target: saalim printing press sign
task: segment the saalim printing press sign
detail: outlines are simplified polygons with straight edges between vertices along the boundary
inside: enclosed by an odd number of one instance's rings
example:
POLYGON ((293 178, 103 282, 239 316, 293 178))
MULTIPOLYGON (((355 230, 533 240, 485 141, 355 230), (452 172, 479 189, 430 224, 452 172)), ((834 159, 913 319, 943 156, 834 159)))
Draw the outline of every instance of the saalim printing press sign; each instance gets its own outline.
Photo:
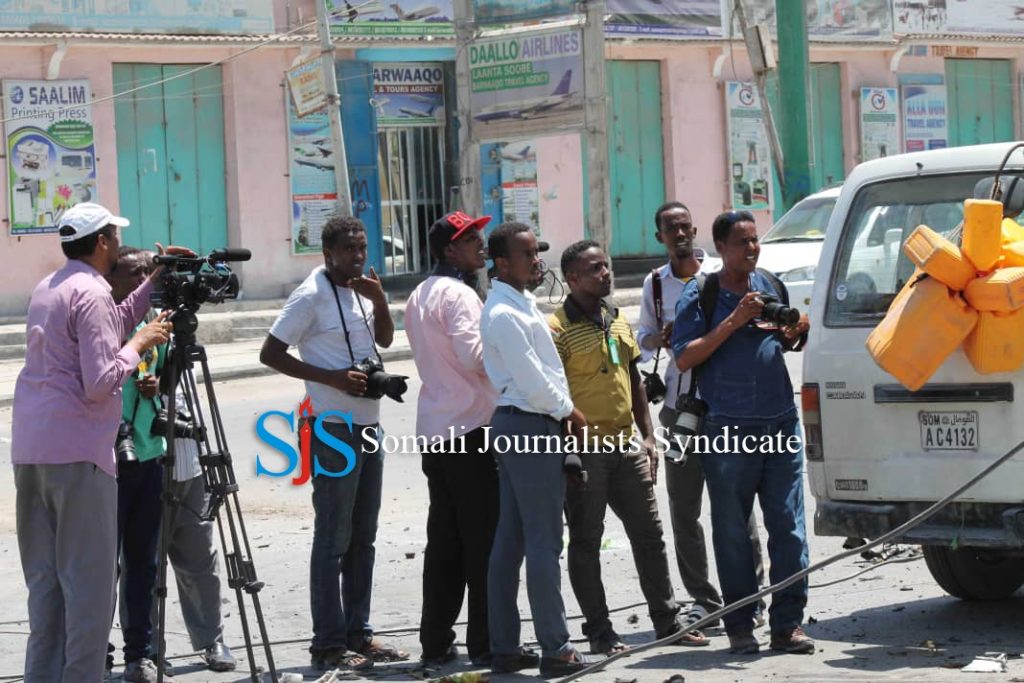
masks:
POLYGON ((471 72, 470 101, 473 135, 477 139, 493 138, 504 134, 550 131, 556 126, 580 126, 583 118, 583 65, 582 32, 577 29, 555 29, 546 31, 477 41, 469 45, 469 60, 471 72))
POLYGON ((57 222, 64 211, 80 201, 97 201, 94 132, 91 116, 92 95, 88 80, 42 81, 3 80, 6 146, 10 232, 12 236, 55 232, 57 222))

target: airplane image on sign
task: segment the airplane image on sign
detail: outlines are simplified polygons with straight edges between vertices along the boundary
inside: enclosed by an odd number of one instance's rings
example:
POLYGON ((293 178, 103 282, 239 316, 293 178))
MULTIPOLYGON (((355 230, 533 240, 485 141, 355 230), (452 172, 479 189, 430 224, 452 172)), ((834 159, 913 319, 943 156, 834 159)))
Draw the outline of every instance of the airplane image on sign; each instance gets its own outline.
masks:
POLYGON ((570 90, 572 75, 572 70, 568 69, 555 89, 549 96, 532 98, 520 102, 499 104, 486 107, 472 117, 476 120, 485 123, 496 121, 512 119, 530 119, 550 115, 554 110, 565 107, 572 99, 576 92, 570 90))
POLYGON ((333 171, 335 167, 333 163, 324 160, 309 158, 303 159, 295 159, 294 162, 299 165, 304 166, 308 166, 323 171, 333 171))
POLYGON ((330 148, 323 146, 323 143, 308 143, 298 144, 293 148, 296 154, 306 157, 319 157, 321 158, 330 156, 333 152, 330 148))
POLYGON ((358 8, 353 6, 348 0, 345 0, 346 11, 338 11, 337 14, 340 17, 345 16, 348 23, 354 22, 358 19, 359 15, 365 15, 369 14, 382 13, 384 10, 379 3, 373 1, 359 4, 358 8))
POLYGON ((443 106, 443 102, 439 102, 436 98, 430 98, 417 95, 409 95, 408 99, 426 106, 421 109, 416 109, 408 107, 399 107, 398 112, 412 118, 431 119, 437 119, 436 113, 439 108, 443 106))
POLYGON ((506 145, 501 152, 501 158, 508 161, 512 161, 516 162, 521 161, 528 161, 536 158, 536 154, 531 145, 526 145, 517 152, 510 151, 510 145, 506 145))
POLYGON ((436 14, 440 13, 440 9, 435 6, 425 6, 406 13, 399 4, 391 4, 390 6, 394 12, 397 18, 401 21, 412 21, 423 20, 436 14))

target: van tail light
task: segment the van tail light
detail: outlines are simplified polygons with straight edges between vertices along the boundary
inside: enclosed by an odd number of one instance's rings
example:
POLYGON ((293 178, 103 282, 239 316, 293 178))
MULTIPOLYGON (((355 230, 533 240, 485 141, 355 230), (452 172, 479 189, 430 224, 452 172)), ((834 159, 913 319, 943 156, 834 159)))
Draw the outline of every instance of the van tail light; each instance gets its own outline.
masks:
POLYGON ((819 387, 818 383, 807 383, 802 385, 801 398, 805 439, 804 448, 807 461, 823 461, 823 449, 819 387))

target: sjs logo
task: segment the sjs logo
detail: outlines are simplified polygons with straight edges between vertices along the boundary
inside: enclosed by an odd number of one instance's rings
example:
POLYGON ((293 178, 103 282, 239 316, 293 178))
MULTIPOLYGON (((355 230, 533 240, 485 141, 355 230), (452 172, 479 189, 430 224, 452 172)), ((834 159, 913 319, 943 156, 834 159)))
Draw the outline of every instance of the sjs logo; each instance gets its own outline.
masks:
MULTIPOLYGON (((327 411, 317 416, 315 420, 306 420, 299 429, 299 448, 298 452, 292 442, 279 438, 267 430, 266 422, 269 417, 278 417, 286 421, 290 433, 295 433, 295 413, 271 410, 260 415, 256 424, 256 431, 259 439, 285 456, 288 461, 287 467, 279 471, 274 471, 264 467, 258 453, 256 459, 256 474, 274 477, 286 477, 294 471, 297 466, 301 467, 298 476, 292 479, 292 484, 297 486, 305 484, 311 476, 324 476, 339 478, 348 475, 356 466, 356 455, 352 446, 330 434, 323 426, 323 421, 330 416, 340 418, 350 430, 354 429, 351 414, 338 411, 327 411), (311 458, 310 451, 311 438, 314 434, 322 443, 326 444, 341 454, 347 463, 342 471, 333 471, 323 468, 317 458, 311 458)), ((311 400, 307 397, 299 407, 299 416, 308 418, 312 416, 311 400)))

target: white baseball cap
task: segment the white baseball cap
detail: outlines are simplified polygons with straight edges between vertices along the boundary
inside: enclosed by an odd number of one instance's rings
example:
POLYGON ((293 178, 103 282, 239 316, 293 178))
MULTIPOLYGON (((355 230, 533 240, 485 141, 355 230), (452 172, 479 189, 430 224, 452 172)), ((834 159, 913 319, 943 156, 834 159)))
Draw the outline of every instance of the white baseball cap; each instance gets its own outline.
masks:
POLYGON ((72 242, 97 232, 107 225, 113 225, 119 227, 126 227, 130 224, 129 220, 123 217, 113 215, 109 210, 98 204, 90 202, 82 202, 75 205, 65 211, 59 218, 58 227, 62 233, 60 237, 60 242, 72 242), (64 231, 65 227, 71 228, 74 232, 64 231))

